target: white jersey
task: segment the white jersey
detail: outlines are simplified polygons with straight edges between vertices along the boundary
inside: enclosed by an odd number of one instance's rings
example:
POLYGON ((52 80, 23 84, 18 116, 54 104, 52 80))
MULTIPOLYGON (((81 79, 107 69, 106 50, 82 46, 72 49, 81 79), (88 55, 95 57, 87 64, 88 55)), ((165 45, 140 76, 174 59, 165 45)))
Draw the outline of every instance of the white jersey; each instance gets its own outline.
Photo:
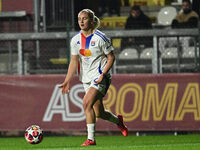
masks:
POLYGON ((109 38, 105 36, 105 34, 98 30, 94 30, 96 31, 91 35, 88 37, 86 37, 80 32, 73 37, 71 41, 71 55, 79 55, 80 60, 79 71, 79 77, 80 81, 84 83, 88 83, 99 77, 100 73, 101 75, 102 73, 107 61, 107 59, 106 55, 113 51, 114 49, 111 44, 111 42, 109 38))

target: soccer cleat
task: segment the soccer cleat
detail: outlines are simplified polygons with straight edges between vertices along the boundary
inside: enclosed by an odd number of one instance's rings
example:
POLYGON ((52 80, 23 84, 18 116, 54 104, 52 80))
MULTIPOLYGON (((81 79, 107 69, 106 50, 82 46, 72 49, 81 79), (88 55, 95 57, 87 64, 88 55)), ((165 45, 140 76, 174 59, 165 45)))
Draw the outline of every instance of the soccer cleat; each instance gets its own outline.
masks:
POLYGON ((87 146, 96 145, 96 142, 88 139, 80 146, 87 146))
POLYGON ((119 124, 117 124, 118 127, 121 131, 124 136, 128 136, 128 130, 126 126, 124 124, 122 115, 117 115, 117 116, 119 120, 119 124))

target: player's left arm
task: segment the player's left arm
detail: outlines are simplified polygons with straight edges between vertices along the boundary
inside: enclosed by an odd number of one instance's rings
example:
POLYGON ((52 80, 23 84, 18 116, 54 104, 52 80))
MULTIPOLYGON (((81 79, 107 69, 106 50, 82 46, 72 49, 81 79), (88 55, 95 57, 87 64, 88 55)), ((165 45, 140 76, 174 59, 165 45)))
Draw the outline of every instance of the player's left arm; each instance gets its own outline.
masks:
POLYGON ((115 60, 115 56, 112 50, 111 52, 107 54, 107 62, 105 67, 102 73, 99 78, 96 82, 96 83, 100 83, 103 79, 104 77, 108 72, 111 68, 115 60))
POLYGON ((112 50, 108 55, 107 53, 107 62, 105 67, 102 73, 103 76, 106 75, 111 68, 115 60, 115 56, 112 50))

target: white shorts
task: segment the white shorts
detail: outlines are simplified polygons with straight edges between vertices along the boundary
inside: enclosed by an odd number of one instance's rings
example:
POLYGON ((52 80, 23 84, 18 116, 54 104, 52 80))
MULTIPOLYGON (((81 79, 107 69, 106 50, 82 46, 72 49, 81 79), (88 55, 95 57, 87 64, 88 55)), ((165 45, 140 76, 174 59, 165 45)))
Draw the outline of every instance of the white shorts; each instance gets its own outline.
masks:
POLYGON ((101 82, 98 84, 94 82, 99 79, 97 78, 92 81, 88 83, 83 83, 83 86, 86 93, 87 93, 90 87, 92 87, 96 89, 104 96, 105 96, 109 87, 111 83, 111 77, 110 75, 106 75, 102 81, 103 82, 101 82))

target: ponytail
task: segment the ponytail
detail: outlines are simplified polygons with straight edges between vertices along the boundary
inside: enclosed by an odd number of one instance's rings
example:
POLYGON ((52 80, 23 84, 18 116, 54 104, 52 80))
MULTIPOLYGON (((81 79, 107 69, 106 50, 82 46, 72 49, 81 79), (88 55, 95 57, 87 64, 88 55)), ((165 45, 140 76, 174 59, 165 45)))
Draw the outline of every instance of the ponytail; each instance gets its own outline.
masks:
POLYGON ((94 24, 93 28, 96 29, 100 26, 100 19, 96 16, 94 16, 94 19, 93 24, 94 24))

